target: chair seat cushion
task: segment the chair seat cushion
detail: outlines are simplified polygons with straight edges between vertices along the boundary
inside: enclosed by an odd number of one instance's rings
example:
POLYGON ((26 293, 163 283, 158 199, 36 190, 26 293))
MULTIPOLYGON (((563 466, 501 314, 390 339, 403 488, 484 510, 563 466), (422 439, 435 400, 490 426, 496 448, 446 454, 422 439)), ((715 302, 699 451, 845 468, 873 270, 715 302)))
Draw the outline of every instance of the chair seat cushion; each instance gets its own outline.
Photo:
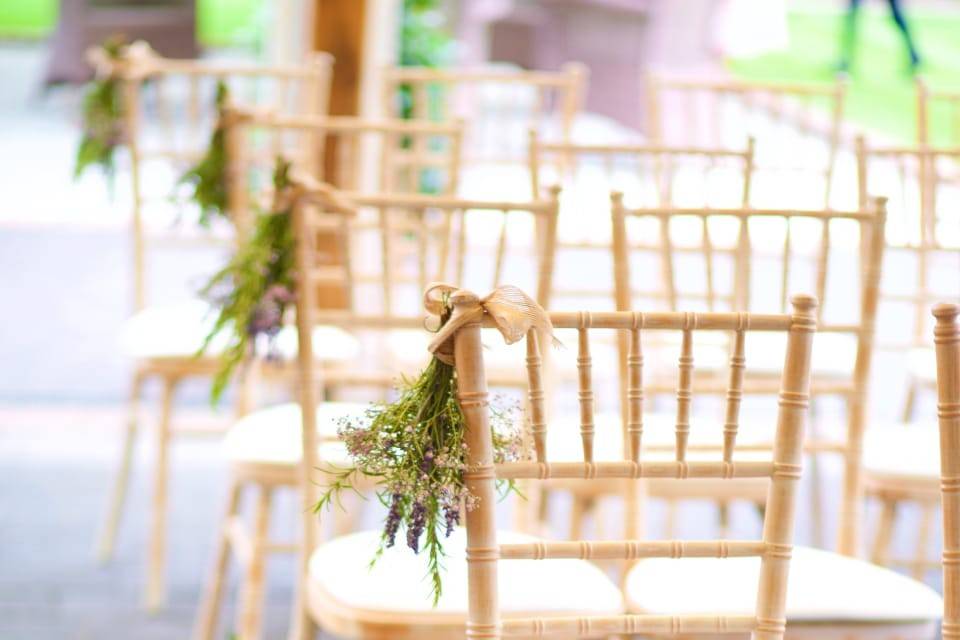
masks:
MULTIPOLYGON (((135 358, 189 358, 195 355, 214 325, 216 318, 214 310, 201 300, 194 300, 175 304, 148 307, 136 313, 125 322, 120 332, 120 346, 125 355, 135 358)), ((221 353, 228 343, 230 337, 225 333, 216 336, 206 352, 214 356, 221 353)))
MULTIPOLYGON (((294 466, 299 463, 302 453, 301 427, 302 423, 300 406, 296 403, 287 403, 255 411, 238 420, 228 431, 223 442, 228 459, 236 463, 247 463, 294 466)), ((319 436, 325 438, 335 438, 343 418, 361 418, 370 407, 366 403, 323 402, 317 406, 317 431, 319 436)), ((320 445, 320 459, 325 463, 338 466, 350 464, 345 448, 342 443, 329 441, 320 445)))
MULTIPOLYGON (((216 311, 203 301, 194 300, 175 304, 149 307, 135 314, 125 322, 120 335, 120 347, 127 357, 143 359, 172 358, 191 358, 197 353, 216 321, 216 311)), ((314 330, 314 350, 320 360, 337 362, 352 359, 359 353, 359 343, 356 338, 339 327, 321 326, 314 330)), ((275 344, 282 359, 290 360, 296 357, 298 346, 296 327, 286 326, 278 333, 275 344)), ((205 353, 216 357, 228 346, 230 339, 229 333, 225 331, 215 337, 205 353)))
POLYGON ((939 486, 940 474, 940 450, 938 425, 934 423, 919 423, 907 425, 874 426, 868 429, 864 440, 863 461, 865 471, 870 475, 877 475, 913 481, 923 481, 939 486))
MULTIPOLYGON (((380 540, 380 531, 365 531, 336 538, 318 547, 309 561, 309 596, 312 610, 321 612, 336 608, 344 615, 359 618, 381 619, 384 614, 393 615, 414 614, 428 619, 433 616, 456 620, 465 620, 467 609, 467 564, 465 558, 466 531, 459 527, 450 537, 443 540, 444 557, 443 592, 437 606, 433 608, 429 594, 430 583, 424 578, 427 568, 426 557, 414 554, 399 541, 397 546, 386 550, 373 566, 369 566, 380 540)), ((498 563, 499 596, 500 608, 504 615, 609 615, 623 612, 623 598, 619 589, 596 565, 580 560, 511 560, 498 563)), ((497 532, 498 543, 532 542, 537 538, 511 532, 497 532)))
MULTIPOLYGON (((787 603, 787 621, 810 623, 829 622, 869 623, 874 622, 912 622, 938 619, 942 615, 943 599, 930 587, 890 570, 859 560, 812 548, 795 547, 790 567, 787 603)), ((735 615, 754 615, 760 558, 717 558, 661 559, 642 560, 627 574, 625 590, 629 608, 636 613, 678 615, 696 612, 735 615)))

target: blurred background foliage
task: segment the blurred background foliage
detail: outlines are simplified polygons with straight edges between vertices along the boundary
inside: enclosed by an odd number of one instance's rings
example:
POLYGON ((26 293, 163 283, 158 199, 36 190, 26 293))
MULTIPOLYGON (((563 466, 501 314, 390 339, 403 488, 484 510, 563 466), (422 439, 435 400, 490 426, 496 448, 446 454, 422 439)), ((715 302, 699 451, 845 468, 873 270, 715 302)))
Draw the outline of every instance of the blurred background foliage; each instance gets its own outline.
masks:
MULTIPOLYGON (((218 47, 227 46, 254 46, 260 43, 264 15, 269 3, 264 0, 197 0, 198 36, 202 45, 218 47)), ((36 39, 46 37, 55 29, 58 15, 58 0, 0 0, 0 38, 13 39, 36 39)))
MULTIPOLYGON (((915 85, 909 70, 908 57, 901 38, 888 14, 886 3, 877 3, 861 12, 857 36, 857 46, 850 72, 846 115, 848 119, 903 143, 915 141, 915 85)), ((745 59, 728 61, 728 67, 736 75, 746 80, 827 82, 831 80, 839 63, 843 14, 837 9, 805 9, 793 9, 789 15, 790 44, 788 50, 745 59)), ((931 88, 960 89, 960 76, 956 71, 960 65, 960 14, 915 2, 906 4, 910 25, 923 61, 920 72, 931 88)), ((932 141, 936 144, 955 144, 959 138, 957 116, 945 110, 934 109, 931 118, 932 141)))

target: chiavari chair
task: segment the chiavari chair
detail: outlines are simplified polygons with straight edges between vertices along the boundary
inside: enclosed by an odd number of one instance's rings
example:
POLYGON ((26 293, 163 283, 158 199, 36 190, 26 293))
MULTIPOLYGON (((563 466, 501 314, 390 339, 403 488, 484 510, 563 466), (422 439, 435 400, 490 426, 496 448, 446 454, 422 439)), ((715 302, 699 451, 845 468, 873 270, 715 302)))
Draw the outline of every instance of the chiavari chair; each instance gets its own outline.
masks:
POLYGON ((652 74, 648 80, 646 101, 649 139, 655 144, 676 146, 691 145, 730 148, 739 148, 748 135, 756 139, 754 178, 751 205, 760 208, 774 208, 784 206, 818 209, 830 207, 835 192, 837 156, 841 141, 842 121, 846 86, 841 78, 831 84, 767 83, 748 82, 729 79, 696 79, 652 74), (783 198, 789 193, 789 205, 783 198))
MULTIPOLYGON (((465 533, 458 533, 446 563, 445 592, 437 609, 413 597, 394 598, 395 593, 409 594, 421 586, 418 573, 411 571, 402 550, 387 550, 384 562, 367 571, 366 550, 378 540, 379 532, 360 533, 323 544, 314 552, 307 568, 305 604, 313 620, 327 631, 353 638, 459 638, 540 637, 606 637, 623 634, 688 636, 698 633, 753 633, 756 638, 782 638, 797 483, 799 478, 816 301, 809 297, 796 297, 793 315, 729 313, 550 312, 554 329, 574 331, 579 375, 575 392, 566 392, 577 407, 582 449, 578 461, 553 459, 548 435, 553 423, 547 419, 541 373, 544 337, 531 330, 525 340, 531 427, 535 459, 494 464, 487 402, 488 390, 480 327, 486 324, 479 297, 462 289, 451 296, 455 318, 459 313, 470 319, 451 330, 461 405, 467 418, 468 457, 467 486, 480 501, 466 513, 465 533), (645 458, 641 342, 662 331, 681 331, 687 341, 706 332, 725 331, 741 335, 773 332, 788 335, 775 448, 766 461, 694 460, 687 458, 688 437, 683 424, 690 396, 678 399, 675 453, 669 460, 645 458), (596 542, 581 540, 546 542, 498 530, 494 493, 496 479, 536 481, 579 478, 586 482, 620 479, 635 488, 639 479, 660 477, 723 483, 739 477, 769 478, 770 487, 763 539, 750 541, 641 541, 636 539, 596 542), (711 605, 670 615, 622 614, 616 592, 589 573, 587 560, 682 557, 757 558, 761 563, 759 582, 743 586, 744 596, 755 601, 755 609, 734 615, 715 615, 711 605), (596 334, 613 330, 628 335, 631 346, 628 451, 617 460, 597 460, 593 454, 601 439, 620 435, 594 426, 594 393, 590 345, 596 334)), ((317 483, 310 464, 304 464, 304 487, 317 483)), ((689 379, 680 367, 680 380, 689 379)))
POLYGON ((465 197, 483 197, 492 182, 496 182, 500 195, 514 198, 531 197, 528 180, 518 169, 527 167, 526 135, 532 128, 547 138, 567 142, 572 139, 574 123, 584 101, 588 72, 581 63, 568 63, 559 71, 527 71, 504 67, 434 69, 417 67, 393 67, 385 69, 383 80, 384 111, 392 117, 403 116, 421 120, 445 121, 460 117, 468 124, 465 135, 461 192, 465 197))
MULTIPOLYGON (((105 71, 120 78, 129 191, 132 204, 131 230, 134 313, 121 332, 121 348, 134 362, 129 414, 122 447, 120 467, 110 498, 107 517, 97 546, 101 562, 111 558, 131 472, 143 386, 148 380, 159 379, 162 389, 154 451, 155 461, 147 568, 146 605, 154 611, 163 604, 169 452, 176 389, 188 377, 212 377, 220 366, 216 356, 195 357, 213 323, 208 306, 190 293, 184 301, 148 304, 148 262, 157 262, 159 250, 222 245, 227 249, 249 224, 242 217, 212 221, 209 230, 199 228, 196 208, 170 202, 180 176, 202 156, 216 121, 215 97, 219 82, 228 85, 236 104, 268 104, 284 112, 311 114, 326 112, 332 60, 328 54, 312 54, 302 66, 276 67, 161 58, 140 41, 129 46, 105 71)), ((211 353, 223 345, 220 340, 212 341, 211 353)), ((238 400, 238 411, 245 410, 242 392, 238 400)))
POLYGON ((918 78, 916 82, 917 126, 917 143, 922 146, 953 146, 960 145, 960 91, 952 91, 929 88, 923 79, 918 78), (942 138, 941 142, 937 145, 937 138, 942 138))
MULTIPOLYGON (((557 242, 558 264, 551 304, 553 309, 567 309, 582 306, 605 310, 615 307, 614 290, 597 285, 594 272, 580 268, 584 260, 594 258, 601 264, 611 258, 613 241, 608 206, 608 195, 612 189, 627 193, 632 205, 649 207, 666 206, 709 206, 729 208, 748 207, 753 159, 753 140, 748 138, 745 150, 735 150, 689 147, 661 147, 644 144, 585 144, 545 141, 533 130, 530 134, 530 171, 533 193, 540 192, 542 184, 560 184, 562 192, 557 242)), ((529 502, 539 510, 538 521, 542 527, 549 517, 549 491, 561 490, 573 498, 570 521, 571 535, 579 535, 587 515, 594 513, 603 496, 621 493, 619 483, 553 481, 534 485, 548 493, 529 502)), ((616 372, 616 348, 607 337, 594 343, 594 358, 604 362, 599 371, 616 372)), ((576 376, 576 368, 568 367, 554 375, 576 376)), ((602 419, 618 420, 619 416, 602 413, 602 419)), ((570 434, 568 446, 576 448, 576 438, 570 434)))
MULTIPOLYGON (((818 328, 810 375, 811 397, 838 396, 846 402, 846 433, 810 432, 802 448, 811 453, 838 453, 843 459, 839 543, 843 556, 801 547, 795 550, 786 610, 789 637, 929 637, 940 603, 938 596, 923 584, 854 558, 862 508, 863 475, 860 455, 866 419, 866 388, 871 358, 884 229, 884 203, 878 200, 862 211, 628 209, 619 204, 619 195, 614 193, 615 236, 618 240, 617 278, 620 308, 644 303, 655 308, 677 304, 713 310, 745 309, 751 312, 784 312, 786 296, 798 288, 814 291, 824 302, 814 313, 818 328), (629 260, 646 251, 658 262, 639 280, 632 276, 629 260), (701 261, 697 266, 684 265, 684 252, 670 249, 682 242, 701 261), (691 235, 707 247, 690 247, 691 235), (724 260, 729 276, 720 277, 724 260)), ((690 460, 719 451, 729 452, 731 439, 736 441, 742 462, 769 457, 770 435, 760 412, 738 415, 743 403, 778 389, 770 376, 783 349, 759 335, 749 342, 736 335, 728 344, 729 383, 698 363, 712 356, 710 349, 696 352, 692 341, 683 340, 676 358, 683 375, 674 383, 656 373, 657 354, 646 348, 643 361, 652 363, 642 388, 646 397, 672 390, 684 412, 676 422, 689 440, 690 460), (694 415, 689 396, 695 391, 728 399, 718 414, 724 428, 707 432, 709 414, 694 415)), ((736 586, 757 584, 759 566, 752 560, 683 560, 660 559, 640 562, 625 577, 625 591, 633 611, 675 615, 697 605, 730 614, 748 612, 754 603, 736 586)), ((766 485, 751 479, 732 480, 730 486, 713 491, 704 483, 651 479, 646 484, 646 495, 678 498, 709 497, 722 503, 738 497, 764 507, 766 485)), ((652 412, 644 430, 647 450, 653 453, 674 446, 662 439, 664 421, 652 412)), ((621 378, 630 381, 629 363, 638 357, 622 344, 621 378)), ((626 388, 622 392, 625 404, 639 392, 626 388)), ((637 526, 643 521, 632 517, 627 524, 637 526)))
POLYGON ((942 550, 944 606, 941 636, 943 640, 957 640, 960 636, 960 329, 957 319, 960 314, 960 304, 939 304, 932 309, 937 322, 934 331, 937 368, 941 482, 944 542, 942 550))
MULTIPOLYGON (((834 452, 845 460, 838 549, 849 555, 856 554, 863 489, 861 450, 866 418, 866 389, 871 361, 878 286, 883 249, 884 202, 879 201, 861 211, 802 211, 781 209, 627 208, 620 194, 612 194, 617 308, 621 310, 638 307, 673 310, 684 306, 709 310, 785 311, 790 294, 799 288, 811 290, 823 301, 819 308, 818 356, 813 364, 812 386, 815 397, 836 396, 846 401, 847 419, 845 434, 826 434, 814 423, 807 446, 811 453, 834 452)), ((741 345, 726 343, 689 355, 681 343, 679 358, 696 354, 699 385, 723 393, 714 374, 718 360, 742 356, 741 345)), ((754 373, 745 379, 744 392, 768 392, 772 380, 761 373, 776 369, 775 346, 758 339, 746 357, 754 362, 754 373)), ((647 385, 648 393, 672 393, 673 384, 657 378, 655 358, 676 358, 677 348, 647 355, 653 363, 647 385)), ((653 482, 649 493, 662 496, 700 488, 695 484, 653 482)), ((627 345, 620 344, 621 390, 626 378, 627 345)), ((762 504, 764 488, 754 485, 753 500, 762 504)), ((819 528, 819 502, 814 503, 813 526, 819 528)), ((769 437, 754 432, 751 437, 769 442, 769 437)))
POLYGON ((858 193, 862 203, 871 195, 886 196, 890 204, 886 232, 887 244, 884 282, 880 292, 881 317, 879 350, 906 362, 906 396, 900 425, 888 420, 868 430, 864 453, 865 476, 868 494, 880 502, 880 515, 871 552, 874 563, 907 566, 918 580, 940 563, 931 559, 930 546, 939 497, 939 478, 936 468, 938 435, 932 420, 917 420, 915 406, 923 392, 935 389, 935 366, 928 311, 933 301, 945 299, 960 300, 960 218, 956 212, 960 199, 960 148, 940 149, 921 147, 891 148, 868 147, 862 137, 857 139, 858 193), (918 504, 921 512, 912 558, 891 557, 892 534, 904 503, 918 504))
MULTIPOLYGON (((395 194, 432 193, 438 195, 455 196, 458 185, 463 128, 460 122, 438 123, 406 120, 376 119, 342 116, 295 116, 279 114, 274 110, 236 110, 230 112, 228 136, 235 151, 229 155, 233 174, 242 177, 233 184, 250 185, 254 188, 232 188, 230 196, 232 209, 240 211, 267 210, 266 204, 273 198, 271 178, 277 156, 263 151, 265 147, 292 160, 299 170, 348 194, 390 193, 395 194)), ((245 373, 252 378, 282 379, 295 374, 296 332, 292 325, 282 328, 276 339, 283 347, 284 359, 257 360, 245 373)), ((338 326, 318 327, 316 339, 328 344, 339 344, 341 349, 321 355, 326 366, 337 366, 353 359, 360 350, 356 338, 338 326)), ((332 264, 341 264, 345 259, 336 246, 335 234, 323 232, 317 238, 331 254, 332 264)), ((323 293, 324 303, 332 307, 345 305, 341 290, 325 286, 323 293)), ((376 226, 376 222, 368 220, 365 224, 376 226)))
MULTIPOLYGON (((224 444, 231 468, 230 492, 210 580, 202 603, 196 637, 213 638, 229 559, 233 555, 245 569, 237 627, 242 638, 259 637, 265 554, 271 550, 290 550, 292 545, 276 545, 267 538, 270 501, 276 488, 298 486, 301 457, 301 420, 316 426, 312 447, 319 442, 319 456, 326 464, 341 467, 350 463, 336 433, 341 418, 362 416, 368 404, 321 399, 320 388, 354 392, 361 398, 365 389, 390 387, 402 371, 386 352, 390 332, 423 330, 419 296, 428 282, 439 279, 475 281, 491 287, 504 278, 535 274, 531 286, 547 300, 552 272, 552 242, 545 243, 542 255, 531 255, 532 231, 539 218, 550 234, 555 227, 557 199, 522 202, 470 201, 442 195, 414 194, 346 194, 301 174, 296 179, 297 293, 297 318, 301 353, 298 378, 302 396, 309 387, 311 401, 270 407, 249 413, 229 430, 224 444), (317 326, 336 326, 356 334, 361 348, 348 368, 316 368, 315 363, 330 345, 315 339, 317 326), (259 495, 251 534, 239 523, 238 496, 243 487, 257 488, 259 495), (492 226, 501 230, 493 242, 467 244, 467 235, 492 226), (319 299, 320 291, 336 289, 347 303, 344 308, 331 308, 319 299), (505 234, 507 229, 527 231, 528 239, 517 247, 516 233, 505 234), (337 241, 330 246, 316 240, 323 233, 333 233, 337 241), (342 260, 333 261, 328 247, 340 247, 342 260), (305 372, 305 349, 313 365, 305 372), (303 340, 307 326, 311 327, 309 340, 303 340)), ((336 533, 350 529, 352 513, 334 520, 336 533)), ((313 530, 292 548, 312 548, 317 536, 313 530)))

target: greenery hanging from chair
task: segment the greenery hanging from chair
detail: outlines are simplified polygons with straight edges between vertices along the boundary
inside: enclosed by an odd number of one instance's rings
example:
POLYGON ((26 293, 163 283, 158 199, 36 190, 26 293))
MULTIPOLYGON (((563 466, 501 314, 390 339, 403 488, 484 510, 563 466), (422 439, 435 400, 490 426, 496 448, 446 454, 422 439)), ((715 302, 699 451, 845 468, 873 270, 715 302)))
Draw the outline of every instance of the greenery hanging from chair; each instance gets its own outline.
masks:
POLYGON ((225 141, 226 137, 226 110, 229 105, 229 91, 225 81, 219 80, 216 87, 215 105, 218 113, 217 121, 204 156, 193 166, 185 172, 178 182, 178 185, 187 185, 190 189, 189 198, 198 205, 200 213, 198 223, 204 227, 209 227, 213 216, 228 216, 228 161, 225 141))
MULTIPOLYGON (((425 553, 432 603, 436 606, 442 594, 443 542, 462 521, 461 508, 472 510, 477 504, 477 497, 470 493, 463 478, 467 467, 466 421, 458 397, 458 384, 454 365, 435 356, 417 378, 402 377, 398 386, 399 397, 394 402, 371 405, 362 418, 343 419, 338 430, 351 458, 352 468, 332 467, 323 470, 332 479, 314 508, 318 513, 338 501, 343 491, 357 492, 373 478, 377 486, 376 495, 388 511, 383 523, 379 547, 372 552, 371 567, 389 547, 394 547, 399 532, 404 529, 406 546, 416 554, 425 553)), ((497 399, 489 406, 495 463, 520 460, 523 451, 518 406, 497 399)), ((503 497, 516 488, 513 481, 498 481, 498 490, 503 497)), ((450 319, 449 296, 444 296, 440 327, 450 319)))
POLYGON ((227 265, 213 276, 200 292, 218 311, 217 318, 199 353, 205 353, 214 341, 226 334, 228 342, 222 353, 222 364, 214 380, 211 393, 213 403, 218 401, 238 366, 256 355, 275 356, 275 339, 283 325, 283 318, 295 301, 294 265, 295 249, 292 222, 292 204, 289 197, 290 181, 290 163, 281 157, 277 157, 274 173, 274 209, 269 212, 258 212, 252 235, 239 249, 227 265), (266 342, 265 353, 258 354, 258 341, 266 342))
MULTIPOLYGON (((84 96, 81 115, 82 123, 82 135, 75 158, 74 179, 79 178, 88 168, 96 166, 100 168, 111 184, 116 172, 115 150, 124 142, 124 112, 121 91, 123 81, 112 66, 108 71, 105 64, 102 68, 98 68, 96 77, 91 82, 84 96)), ((121 37, 112 37, 103 42, 100 48, 104 62, 119 63, 128 43, 121 37)))

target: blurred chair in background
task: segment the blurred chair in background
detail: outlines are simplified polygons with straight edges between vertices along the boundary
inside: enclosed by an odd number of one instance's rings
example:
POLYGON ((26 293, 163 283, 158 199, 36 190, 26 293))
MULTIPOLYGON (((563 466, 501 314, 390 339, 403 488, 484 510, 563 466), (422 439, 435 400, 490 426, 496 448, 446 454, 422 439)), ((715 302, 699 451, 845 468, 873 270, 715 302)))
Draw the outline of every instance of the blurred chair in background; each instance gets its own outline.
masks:
POLYGON ((887 334, 878 341, 878 348, 896 353, 905 363, 907 393, 900 425, 888 420, 868 430, 864 451, 865 476, 868 494, 881 502, 881 513, 871 551, 872 561, 882 565, 906 565, 918 580, 940 564, 931 557, 930 543, 939 502, 939 476, 936 470, 938 435, 932 419, 919 422, 915 405, 936 387, 934 349, 928 338, 931 334, 929 308, 933 301, 947 299, 960 300, 960 185, 960 149, 868 147, 863 137, 857 139, 858 189, 861 202, 866 203, 870 196, 881 195, 888 198, 889 206, 886 234, 888 245, 880 301, 882 308, 880 330, 887 334), (921 514, 912 558, 892 558, 890 549, 899 509, 906 503, 919 504, 921 514))
MULTIPOLYGON (((107 517, 97 548, 101 562, 111 557, 129 482, 139 418, 142 387, 153 378, 161 381, 161 404, 154 447, 155 465, 145 601, 151 611, 163 606, 166 541, 167 489, 175 391, 186 377, 212 377, 220 367, 215 339, 207 356, 195 357, 214 323, 208 304, 198 299, 194 290, 174 293, 175 302, 148 304, 148 259, 154 250, 220 244, 230 248, 249 230, 250 219, 227 212, 227 219, 212 219, 207 227, 200 223, 205 215, 194 206, 171 203, 171 195, 185 171, 202 156, 218 117, 214 99, 221 81, 229 86, 232 98, 239 103, 268 103, 285 112, 324 114, 333 59, 324 54, 315 54, 301 66, 277 68, 161 58, 141 42, 127 47, 113 72, 121 79, 130 193, 132 200, 131 234, 134 313, 121 331, 121 348, 134 362, 129 418, 122 448, 120 468, 110 499, 107 517)), ((239 393, 238 411, 245 412, 243 392, 239 393)))
POLYGON ((675 77, 653 74, 648 79, 646 104, 648 119, 648 138, 656 145, 683 146, 695 145, 731 149, 741 148, 744 140, 752 136, 756 141, 750 206, 761 208, 787 208, 823 209, 830 207, 838 193, 835 179, 837 156, 841 141, 846 85, 839 77, 833 84, 766 83, 675 77))

